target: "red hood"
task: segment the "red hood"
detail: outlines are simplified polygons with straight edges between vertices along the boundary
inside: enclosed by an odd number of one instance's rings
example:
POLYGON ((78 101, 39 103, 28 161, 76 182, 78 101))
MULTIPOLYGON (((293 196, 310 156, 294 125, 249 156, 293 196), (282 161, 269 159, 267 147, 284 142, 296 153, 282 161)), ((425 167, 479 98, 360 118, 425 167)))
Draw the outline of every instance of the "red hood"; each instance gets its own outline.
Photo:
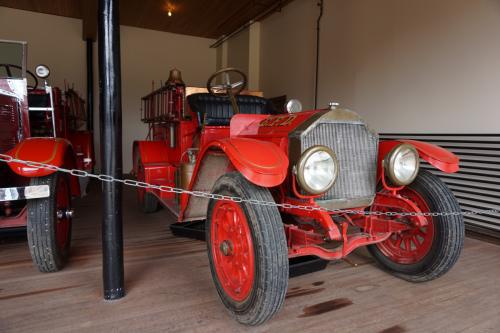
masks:
POLYGON ((266 138, 281 138, 286 137, 301 124, 316 114, 326 112, 323 110, 317 110, 315 111, 307 111, 294 114, 265 115, 239 114, 232 117, 230 128, 231 137, 243 137, 266 138))

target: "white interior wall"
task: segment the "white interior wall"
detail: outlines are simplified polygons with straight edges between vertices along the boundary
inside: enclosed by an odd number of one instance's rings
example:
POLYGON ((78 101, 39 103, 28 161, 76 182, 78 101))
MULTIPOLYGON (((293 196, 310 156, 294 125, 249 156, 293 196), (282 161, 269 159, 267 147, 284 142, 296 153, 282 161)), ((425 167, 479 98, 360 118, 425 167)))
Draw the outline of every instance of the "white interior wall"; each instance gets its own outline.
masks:
POLYGON ((216 63, 216 50, 209 47, 215 40, 155 31, 125 26, 121 26, 121 37, 122 92, 123 149, 124 172, 129 172, 132 167, 132 141, 139 139, 144 139, 147 134, 147 127, 140 122, 140 115, 141 97, 151 92, 153 79, 155 83, 155 88, 159 88, 160 80, 164 83, 168 78, 170 69, 175 68, 181 69, 183 80, 187 85, 205 87, 207 79, 215 71, 216 63))
MULTIPOLYGON (((500 77, 500 3, 495 0, 376 0, 325 0, 325 10, 321 27, 320 73, 319 82, 319 107, 323 107, 333 100, 359 112, 374 129, 383 132, 447 132, 456 133, 499 132, 500 118, 498 114, 500 77)), ((314 0, 295 0, 281 11, 262 21, 261 70, 261 84, 266 96, 286 95, 301 99, 306 108, 312 108, 314 97, 315 30, 318 8, 314 0)))
POLYGON ((74 85, 75 90, 84 96, 86 87, 86 53, 85 43, 82 39, 82 25, 80 20, 13 9, 0 6, 0 39, 24 41, 28 42, 27 69, 33 72, 37 64, 46 64, 52 70, 49 79, 49 84, 63 88, 65 80, 70 86, 74 85))
POLYGON ((246 29, 231 38, 227 41, 228 53, 228 57, 227 59, 228 63, 228 67, 232 67, 237 68, 244 72, 244 73, 248 73, 249 65, 249 31, 250 30, 246 29))
POLYGON ((247 89, 255 91, 260 91, 260 68, 261 54, 260 50, 261 42, 261 35, 260 22, 255 22, 237 34, 233 36, 219 45, 216 50, 216 66, 217 70, 227 67, 232 67, 241 70, 247 77, 247 89))
POLYGON ((260 81, 261 87, 266 97, 274 97, 286 95, 290 98, 298 98, 303 104, 309 108, 314 104, 314 81, 315 39, 317 8, 315 0, 294 0, 293 2, 261 22, 261 66, 260 81))
MULTIPOLYGON (((204 86, 208 77, 216 70, 216 50, 208 48, 215 40, 122 26, 120 31, 121 35, 122 101, 123 147, 123 171, 130 172, 132 163, 131 150, 133 140, 146 138, 147 126, 140 122, 140 98, 151 92, 153 79, 156 88, 168 78, 169 70, 174 67, 180 69, 187 85, 204 86)), ((39 63, 47 64, 52 70, 50 81, 52 85, 63 87, 65 80, 74 86, 82 97, 86 98, 86 47, 82 37, 82 25, 81 20, 0 7, 0 39, 23 40, 28 42, 28 67, 32 69, 39 63)), ((94 118, 96 157, 99 160, 99 105, 97 43, 94 43, 94 91, 95 95, 94 118)))

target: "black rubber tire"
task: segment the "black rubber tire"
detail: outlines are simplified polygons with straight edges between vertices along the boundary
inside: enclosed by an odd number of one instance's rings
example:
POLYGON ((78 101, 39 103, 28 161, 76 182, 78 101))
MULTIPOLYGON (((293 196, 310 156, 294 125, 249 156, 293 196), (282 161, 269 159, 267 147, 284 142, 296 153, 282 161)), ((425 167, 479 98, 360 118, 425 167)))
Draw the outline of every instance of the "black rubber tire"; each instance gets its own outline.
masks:
POLYGON ((44 177, 32 178, 29 185, 49 185, 50 191, 50 197, 46 198, 34 199, 28 200, 27 207, 27 235, 29 248, 33 262, 38 268, 40 272, 55 272, 61 270, 66 264, 69 256, 71 241, 72 220, 69 223, 68 240, 64 248, 60 248, 57 244, 56 232, 57 216, 57 195, 59 195, 57 189, 58 177, 66 177, 66 183, 68 187, 69 198, 71 207, 71 192, 69 188, 70 184, 69 176, 61 173, 54 173, 44 177))
MULTIPOLYGON (((411 264, 404 264, 396 263, 382 253, 376 244, 368 246, 369 251, 380 266, 396 276, 408 281, 415 282, 423 282, 432 280, 441 276, 450 270, 459 258, 463 246, 465 234, 463 216, 459 215, 433 217, 433 221, 435 230, 433 243, 428 254, 421 261, 411 264)), ((460 212, 460 207, 456 199, 451 191, 438 177, 427 171, 421 170, 413 183, 408 186, 418 193, 426 202, 432 212, 460 212)))
MULTIPOLYGON (((255 267, 254 283, 249 295, 243 302, 236 302, 226 294, 218 279, 211 254, 211 227, 213 211, 215 200, 211 200, 208 207, 206 227, 206 238, 208 253, 213 280, 218 293, 224 305, 238 322, 247 325, 258 325, 270 319, 279 311, 283 304, 288 285, 289 268, 287 244, 282 221, 278 209, 274 207, 241 203, 240 204, 247 218, 248 224, 252 234, 252 240, 254 245, 255 267)), ((269 189, 253 185, 238 172, 232 172, 220 177, 214 185, 213 193, 218 194, 236 196, 243 198, 267 201, 274 201, 269 189)))
MULTIPOLYGON (((158 199, 153 194, 148 192, 144 189, 138 187, 138 191, 145 191, 144 196, 142 201, 140 198, 138 193, 138 204, 140 209, 142 213, 150 214, 158 211, 160 207, 158 199)), ((142 162, 139 156, 137 164, 138 162, 138 167, 143 169, 142 162)), ((144 182, 144 179, 138 179, 139 181, 144 182)))

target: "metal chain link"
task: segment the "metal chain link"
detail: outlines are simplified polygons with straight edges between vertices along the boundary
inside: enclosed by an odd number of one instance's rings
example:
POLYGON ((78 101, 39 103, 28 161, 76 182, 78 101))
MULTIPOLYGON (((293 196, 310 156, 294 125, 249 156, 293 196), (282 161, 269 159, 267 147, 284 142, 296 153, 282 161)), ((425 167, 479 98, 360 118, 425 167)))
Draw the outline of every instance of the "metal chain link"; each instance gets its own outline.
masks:
POLYGON ((310 211, 319 211, 329 213, 356 215, 369 215, 378 216, 401 217, 408 216, 412 217, 419 216, 431 217, 444 216, 457 216, 459 215, 466 216, 488 214, 499 214, 500 211, 495 209, 483 210, 443 212, 392 212, 372 211, 345 209, 330 209, 318 206, 302 205, 295 205, 287 203, 280 203, 263 201, 232 196, 223 195, 200 191, 194 191, 162 185, 156 185, 130 179, 119 179, 109 175, 101 174, 94 174, 83 170, 75 169, 68 169, 44 163, 26 160, 17 159, 9 155, 0 154, 0 161, 8 163, 17 163, 40 169, 40 168, 67 173, 73 176, 86 178, 85 177, 97 179, 103 182, 114 182, 123 184, 128 186, 149 189, 154 189, 163 192, 179 194, 188 194, 197 197, 216 200, 224 200, 239 203, 243 202, 255 205, 273 206, 285 209, 296 209, 310 211))

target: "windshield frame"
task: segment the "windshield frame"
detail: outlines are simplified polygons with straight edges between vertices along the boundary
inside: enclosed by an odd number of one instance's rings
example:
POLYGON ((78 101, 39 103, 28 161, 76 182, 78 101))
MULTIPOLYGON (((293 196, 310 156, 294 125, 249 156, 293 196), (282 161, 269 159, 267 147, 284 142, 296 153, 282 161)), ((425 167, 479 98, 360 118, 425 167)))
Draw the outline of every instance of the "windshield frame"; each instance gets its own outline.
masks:
POLYGON ((21 77, 6 77, 0 76, 0 79, 26 79, 27 63, 27 42, 23 41, 16 41, 10 40, 0 39, 0 43, 15 44, 20 45, 22 48, 21 70, 21 77))

